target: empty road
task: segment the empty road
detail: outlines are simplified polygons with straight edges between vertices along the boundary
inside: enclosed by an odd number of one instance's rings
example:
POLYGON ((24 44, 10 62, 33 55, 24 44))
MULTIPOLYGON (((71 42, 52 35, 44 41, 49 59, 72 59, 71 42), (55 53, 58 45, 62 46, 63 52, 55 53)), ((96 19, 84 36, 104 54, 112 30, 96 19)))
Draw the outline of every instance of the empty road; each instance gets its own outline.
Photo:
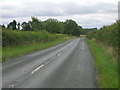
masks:
POLYGON ((83 38, 75 38, 59 45, 43 50, 30 54, 19 57, 13 60, 10 60, 4 63, 2 68, 3 72, 2 74, 3 76, 2 80, 3 88, 97 88, 96 75, 95 67, 93 58, 88 48, 88 47, 83 38))

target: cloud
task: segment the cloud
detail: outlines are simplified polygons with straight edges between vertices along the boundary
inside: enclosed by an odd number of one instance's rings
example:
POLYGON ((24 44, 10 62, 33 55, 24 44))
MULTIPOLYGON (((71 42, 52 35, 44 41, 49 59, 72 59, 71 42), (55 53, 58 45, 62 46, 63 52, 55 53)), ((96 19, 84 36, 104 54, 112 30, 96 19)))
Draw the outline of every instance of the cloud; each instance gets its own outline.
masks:
POLYGON ((9 0, 4 0, 2 3, 0 10, 0 13, 2 13, 2 23, 4 24, 9 23, 10 20, 15 19, 21 22, 26 18, 27 18, 27 20, 32 16, 37 16, 41 19, 44 20, 48 18, 57 18, 60 20, 64 20, 68 18, 74 19, 76 21, 81 25, 82 25, 86 27, 87 24, 90 27, 94 26, 94 23, 98 22, 102 24, 98 24, 97 27, 101 27, 99 26, 102 25, 103 22, 107 22, 105 23, 108 24, 107 20, 108 21, 111 23, 117 19, 117 1, 119 0, 91 0, 90 2, 87 0, 9 0), (78 21, 81 20, 83 21, 78 21), (109 20, 110 19, 112 20, 109 20))
POLYGON ((46 2, 36 3, 37 2, 32 3, 34 2, 25 2, 27 3, 23 3, 23 5, 19 4, 21 5, 13 5, 3 6, 2 9, 3 12, 2 13, 3 18, 19 17, 35 16, 62 16, 72 14, 85 14, 100 13, 116 13, 117 11, 117 7, 114 6, 116 5, 109 3, 102 3, 104 2, 93 4, 95 5, 86 5, 88 4, 83 5, 79 5, 76 3, 54 3, 48 2, 50 3, 46 2))

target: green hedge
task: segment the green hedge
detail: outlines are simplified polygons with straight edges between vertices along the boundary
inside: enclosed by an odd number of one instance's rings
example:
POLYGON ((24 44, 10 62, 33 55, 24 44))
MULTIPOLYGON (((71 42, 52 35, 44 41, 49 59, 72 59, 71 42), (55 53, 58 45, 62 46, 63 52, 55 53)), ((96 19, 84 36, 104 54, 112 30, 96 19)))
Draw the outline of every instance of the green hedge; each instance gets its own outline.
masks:
POLYGON ((113 24, 108 26, 104 26, 98 30, 95 30, 88 33, 87 36, 88 39, 94 39, 99 42, 104 43, 104 44, 112 47, 117 50, 118 48, 118 25, 120 22, 120 21, 117 21, 117 22, 113 24))
POLYGON ((43 31, 34 32, 30 31, 21 31, 11 30, 3 29, 2 32, 2 43, 3 47, 10 46, 10 47, 15 46, 21 45, 26 44, 24 45, 33 43, 42 42, 53 41, 53 40, 61 38, 67 36, 63 34, 54 34, 48 33, 48 32, 43 30, 43 31))

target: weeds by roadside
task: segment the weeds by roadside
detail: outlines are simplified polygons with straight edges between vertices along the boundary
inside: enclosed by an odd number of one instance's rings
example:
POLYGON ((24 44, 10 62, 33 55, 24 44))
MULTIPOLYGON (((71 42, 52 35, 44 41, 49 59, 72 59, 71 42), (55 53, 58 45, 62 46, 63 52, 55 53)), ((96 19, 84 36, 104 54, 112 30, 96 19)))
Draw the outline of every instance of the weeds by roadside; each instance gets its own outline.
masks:
POLYGON ((118 88, 118 63, 113 61, 113 59, 106 51, 108 50, 103 47, 104 46, 99 45, 93 41, 88 39, 85 39, 85 40, 87 43, 92 53, 95 60, 96 67, 97 73, 99 77, 99 79, 98 83, 101 88, 118 88))

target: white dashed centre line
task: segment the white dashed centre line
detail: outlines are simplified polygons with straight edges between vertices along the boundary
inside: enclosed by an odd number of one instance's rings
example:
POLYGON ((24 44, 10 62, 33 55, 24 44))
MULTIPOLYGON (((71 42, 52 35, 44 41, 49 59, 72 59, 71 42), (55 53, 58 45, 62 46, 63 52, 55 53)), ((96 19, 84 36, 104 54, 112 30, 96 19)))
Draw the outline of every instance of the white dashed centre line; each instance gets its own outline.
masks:
POLYGON ((41 65, 35 69, 31 72, 32 74, 44 66, 43 64, 41 65))
POLYGON ((10 88, 13 88, 15 86, 13 85, 9 85, 10 88))
POLYGON ((62 52, 62 51, 58 53, 57 56, 60 56, 62 52))
POLYGON ((58 53, 57 56, 58 56, 62 53, 58 53))

